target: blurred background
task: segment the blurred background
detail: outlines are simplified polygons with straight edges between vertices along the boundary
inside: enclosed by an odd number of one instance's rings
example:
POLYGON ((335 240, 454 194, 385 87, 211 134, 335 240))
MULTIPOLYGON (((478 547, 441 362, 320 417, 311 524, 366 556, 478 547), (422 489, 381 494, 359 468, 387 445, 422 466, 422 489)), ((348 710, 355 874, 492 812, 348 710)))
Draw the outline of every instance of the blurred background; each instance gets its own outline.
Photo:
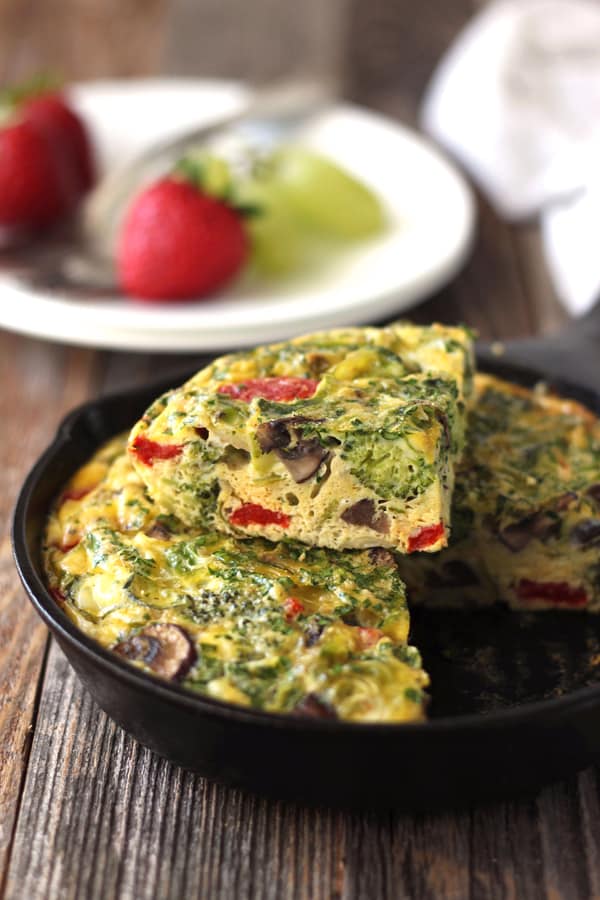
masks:
MULTIPOLYGON (((415 125, 424 90, 440 57, 471 18, 487 4, 467 0, 302 0, 120 0, 0 0, 0 69, 3 82, 25 78, 38 70, 56 72, 68 80, 149 76, 157 74, 225 77, 263 83, 294 75, 308 75, 334 82, 341 96, 383 112, 410 125, 415 125)), ((516 335, 554 331, 567 317, 556 297, 539 244, 538 225, 532 221, 513 227, 500 220, 485 200, 479 197, 479 225, 475 251, 465 270, 440 298, 433 297, 415 317, 446 319, 449 303, 453 318, 462 318, 485 334, 516 335), (488 301, 483 318, 471 298, 485 292, 488 301), (510 319, 504 304, 510 299, 510 319)))
POLYGON ((464 0, 427 0, 418 4, 404 0, 249 0, 78 0, 0 0, 0 51, 2 81, 21 79, 40 69, 60 72, 68 79, 144 76, 160 73, 224 77, 265 82, 292 75, 304 74, 336 80, 344 94, 408 118, 415 115, 418 98, 440 54, 481 4, 464 0))

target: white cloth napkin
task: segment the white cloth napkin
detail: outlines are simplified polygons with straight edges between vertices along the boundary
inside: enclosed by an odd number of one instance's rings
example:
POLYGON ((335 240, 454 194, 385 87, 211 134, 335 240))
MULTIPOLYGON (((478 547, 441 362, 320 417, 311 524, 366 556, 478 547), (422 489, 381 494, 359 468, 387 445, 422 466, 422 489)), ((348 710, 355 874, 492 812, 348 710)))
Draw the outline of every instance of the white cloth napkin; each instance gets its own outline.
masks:
POLYGON ((423 126, 428 133, 455 155, 467 168, 502 216, 514 221, 539 214, 546 257, 559 296, 572 315, 584 314, 600 295, 600 4, 591 0, 501 0, 485 7, 459 36, 440 63, 427 90, 422 111, 423 126))

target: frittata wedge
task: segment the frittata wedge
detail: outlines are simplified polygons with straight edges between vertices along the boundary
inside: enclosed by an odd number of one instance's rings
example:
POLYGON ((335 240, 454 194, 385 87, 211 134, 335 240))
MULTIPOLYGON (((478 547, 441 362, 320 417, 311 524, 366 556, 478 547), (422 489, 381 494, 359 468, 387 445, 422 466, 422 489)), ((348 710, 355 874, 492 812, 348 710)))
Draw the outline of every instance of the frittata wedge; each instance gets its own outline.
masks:
POLYGON ((133 464, 157 506, 192 527, 207 527, 242 537, 261 536, 274 541, 289 537, 313 546, 337 549, 383 547, 406 553, 437 550, 447 544, 454 469, 464 446, 465 407, 471 392, 473 366, 471 337, 465 329, 438 325, 422 326, 401 323, 384 328, 356 328, 322 333, 220 358, 181 387, 156 401, 130 434, 129 450, 133 464))
POLYGON ((43 553, 49 586, 58 603, 81 630, 134 665, 211 697, 256 709, 359 721, 415 721, 424 718, 426 677, 417 650, 407 643, 409 624, 404 588, 391 553, 380 550, 341 553, 308 548, 292 541, 273 545, 261 539, 240 541, 215 532, 187 528, 173 516, 161 516, 127 457, 124 437, 107 444, 68 484, 49 517, 43 553))
POLYGON ((475 377, 476 398, 469 416, 467 448, 458 469, 452 512, 452 539, 449 547, 440 553, 399 562, 403 576, 408 585, 411 600, 444 605, 483 604, 500 600, 519 610, 552 608, 600 610, 600 420, 579 403, 552 395, 541 386, 532 390, 480 373, 475 377))

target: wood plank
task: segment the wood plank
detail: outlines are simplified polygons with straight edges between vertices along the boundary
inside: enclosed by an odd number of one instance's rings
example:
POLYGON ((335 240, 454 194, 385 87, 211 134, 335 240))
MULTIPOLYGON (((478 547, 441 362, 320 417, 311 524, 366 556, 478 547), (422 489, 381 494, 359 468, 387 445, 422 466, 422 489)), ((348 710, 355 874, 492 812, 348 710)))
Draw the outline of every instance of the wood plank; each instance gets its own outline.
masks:
MULTIPOLYGON (((46 631, 29 606, 16 582, 8 541, 8 524, 16 493, 27 469, 47 442, 63 412, 88 396, 94 379, 95 355, 90 351, 73 350, 0 334, 0 374, 3 386, 0 403, 3 425, 4 464, 0 472, 0 510, 3 524, 0 539, 0 643, 5 651, 0 659, 0 879, 1 886, 10 848, 21 783, 27 759, 39 674, 46 643, 46 631)), ((89 0, 83 10, 78 0, 33 0, 27 3, 16 0, 5 0, 0 6, 0 76, 4 82, 28 77, 40 70, 60 73, 68 79, 155 71, 162 52, 162 31, 160 27, 166 7, 164 0, 89 0)))
MULTIPOLYGON (((470 835, 470 814, 466 812, 449 813, 423 814, 414 817, 406 814, 393 816, 392 842, 386 849, 392 865, 389 881, 391 891, 396 884, 402 885, 403 895, 409 898, 416 897, 431 900, 442 897, 452 900, 461 900, 469 895, 470 835)), ((363 893, 356 896, 368 896, 363 887, 363 893)), ((380 896, 392 896, 388 893, 380 896)))
POLYGON ((580 776, 590 808, 580 820, 574 778, 544 790, 537 799, 491 804, 470 812, 419 815, 347 813, 280 804, 215 785, 169 764, 130 739, 99 710, 79 683, 59 649, 52 644, 6 890, 6 900, 44 900, 112 897, 116 900, 144 900, 196 896, 227 900, 235 898, 402 898, 425 900, 476 898, 577 900, 595 896, 599 879, 597 786, 590 771, 580 776))
POLYGON ((27 601, 15 575, 9 540, 11 514, 18 490, 27 470, 51 438, 62 414, 89 395, 93 378, 94 354, 90 351, 63 348, 0 333, 0 418, 3 423, 3 464, 0 470, 0 643, 4 651, 0 656, 0 806, 0 883, 10 848, 20 789, 27 761, 31 729, 34 720, 37 683, 46 644, 46 631, 27 601))
POLYGON ((175 767, 141 747, 110 722, 81 687, 60 650, 52 644, 6 891, 6 898, 62 898, 173 898, 203 896, 214 898, 249 897, 330 897, 339 874, 342 847, 340 827, 342 814, 281 805, 214 785, 175 767))
POLYGON ((585 837, 580 813, 579 800, 577 792, 577 777, 573 777, 549 788, 540 794, 537 802, 543 866, 543 884, 546 896, 554 895, 575 900, 585 900, 592 896, 590 884, 597 880, 598 868, 597 856, 593 863, 592 878, 588 877, 585 854, 585 837))
POLYGON ((0 5, 0 75, 5 80, 25 79, 39 71, 59 74, 68 81, 100 77, 120 77, 155 73, 159 68, 163 52, 164 23, 167 7, 165 0, 89 0, 84 4, 76 0, 4 0, 0 5))
POLYGON ((501 898, 505 900, 516 900, 521 897, 526 897, 530 900, 540 900, 545 897, 543 861, 535 801, 526 799, 519 801, 485 806, 473 811, 471 822, 471 896, 475 898, 501 898))
POLYGON ((598 861, 600 857, 600 792, 598 776, 598 766, 587 770, 578 776, 578 794, 583 840, 580 853, 585 855, 585 861, 590 892, 590 896, 596 898, 600 897, 600 866, 598 861))

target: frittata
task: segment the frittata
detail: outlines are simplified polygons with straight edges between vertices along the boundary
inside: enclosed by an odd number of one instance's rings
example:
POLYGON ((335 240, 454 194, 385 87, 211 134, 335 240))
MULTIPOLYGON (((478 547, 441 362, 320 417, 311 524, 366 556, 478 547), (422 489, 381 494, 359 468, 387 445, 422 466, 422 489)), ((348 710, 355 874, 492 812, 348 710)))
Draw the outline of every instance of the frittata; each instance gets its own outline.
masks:
POLYGON ((173 515, 161 515, 125 452, 125 436, 111 441, 69 482, 49 516, 43 551, 49 589, 64 611, 83 632, 143 670, 209 696, 256 709, 359 721, 415 721, 424 718, 426 677, 417 650, 407 643, 409 624, 404 588, 391 553, 380 549, 341 552, 312 549, 296 542, 269 543, 258 537, 242 541, 213 531, 186 526, 173 515))
POLYGON ((600 610, 600 420, 578 403, 552 395, 541 386, 533 391, 482 373, 475 378, 476 398, 468 420, 468 439, 464 457, 458 469, 452 512, 452 539, 449 547, 436 555, 398 561, 412 601, 456 605, 491 603, 500 600, 519 610, 552 608, 600 610))
POLYGON ((337 549, 382 547, 408 553, 418 550, 434 551, 446 546, 450 527, 449 513, 455 466, 464 446, 465 409, 471 393, 473 364, 471 335, 464 329, 439 325, 423 326, 400 323, 384 328, 355 328, 326 332, 219 358, 181 387, 158 399, 133 429, 128 446, 132 461, 158 508, 165 514, 174 514, 188 526, 210 528, 241 537, 261 536, 270 540, 293 539, 315 546, 337 549))

